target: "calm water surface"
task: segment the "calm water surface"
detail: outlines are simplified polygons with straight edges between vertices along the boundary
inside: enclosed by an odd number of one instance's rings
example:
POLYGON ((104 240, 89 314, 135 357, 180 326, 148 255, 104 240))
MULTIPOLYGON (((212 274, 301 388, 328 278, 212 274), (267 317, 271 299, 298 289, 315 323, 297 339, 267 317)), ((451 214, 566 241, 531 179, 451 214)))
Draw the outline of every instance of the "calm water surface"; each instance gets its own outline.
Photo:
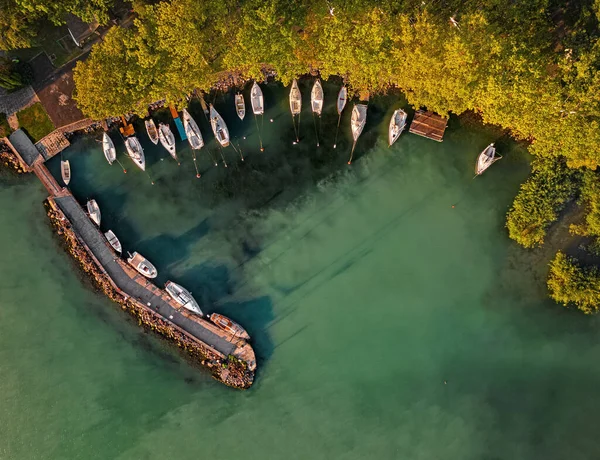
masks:
MULTIPOLYGON (((452 120, 442 144, 405 133, 391 150, 387 146, 387 121, 401 101, 394 97, 371 100, 368 124, 358 144, 354 166, 348 167, 350 109, 344 113, 337 149, 331 148, 336 131, 335 86, 325 86, 327 104, 320 128, 321 147, 317 149, 306 81, 300 145, 295 145, 286 91, 275 85, 264 87, 267 109, 261 135, 266 151, 260 153, 256 125, 250 114, 242 124, 235 115, 232 96, 219 95, 215 101, 245 158, 245 163, 231 147, 223 151, 226 167, 198 103, 191 110, 209 143, 196 160, 203 178, 197 179, 191 152, 180 142, 181 167, 151 143, 138 125, 154 184, 125 157, 122 141, 112 133, 127 174, 106 163, 94 138, 79 138, 63 156, 71 161, 74 177, 71 190, 81 202, 95 197, 101 206, 103 230, 113 229, 127 250, 138 250, 158 266, 160 284, 170 278, 190 288, 205 310, 223 312, 242 323, 252 335, 260 366, 255 386, 248 392, 236 392, 216 383, 153 335, 145 333, 112 303, 93 291, 50 228, 42 206, 45 192, 34 177, 0 178, 0 271, 0 459, 365 459, 591 459, 600 454, 597 426, 600 416, 599 321, 566 311, 546 299, 544 281, 548 256, 521 250, 508 240, 504 225, 505 212, 529 168, 525 151, 489 130, 452 120), (472 180, 476 155, 492 140, 506 157, 478 179, 472 180)), ((48 165, 58 175, 59 157, 48 165)))

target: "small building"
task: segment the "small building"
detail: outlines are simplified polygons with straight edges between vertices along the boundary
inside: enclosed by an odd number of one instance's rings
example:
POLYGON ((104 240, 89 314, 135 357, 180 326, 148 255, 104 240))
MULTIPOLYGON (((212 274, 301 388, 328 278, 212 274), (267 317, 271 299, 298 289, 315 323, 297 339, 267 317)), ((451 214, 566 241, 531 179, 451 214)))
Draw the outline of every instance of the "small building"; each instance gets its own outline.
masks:
POLYGON ((70 35, 73 40, 78 47, 82 47, 86 39, 93 35, 99 26, 99 23, 95 20, 91 23, 86 23, 76 16, 70 13, 66 18, 66 24, 70 35))
POLYGON ((443 136, 448 122, 448 118, 439 115, 433 112, 421 110, 416 112, 410 127, 409 132, 415 134, 440 142, 443 140, 443 136))
POLYGON ((9 140, 22 159, 26 163, 28 167, 31 167, 34 163, 40 156, 40 153, 33 143, 25 133, 22 129, 18 129, 9 135, 9 140))

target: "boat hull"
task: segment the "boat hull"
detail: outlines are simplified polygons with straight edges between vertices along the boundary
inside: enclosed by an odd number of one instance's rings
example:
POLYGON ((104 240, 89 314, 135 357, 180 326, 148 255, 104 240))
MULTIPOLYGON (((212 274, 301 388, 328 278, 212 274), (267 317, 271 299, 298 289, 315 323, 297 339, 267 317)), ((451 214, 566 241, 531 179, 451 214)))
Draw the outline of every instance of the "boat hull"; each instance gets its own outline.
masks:
POLYGON ((264 114, 264 99, 262 91, 259 86, 255 81, 251 91, 251 103, 254 115, 260 115, 264 114))
POLYGON ((358 138, 362 132, 366 123, 367 106, 363 104, 356 104, 353 109, 351 122, 351 126, 354 142, 358 141, 358 138))
POLYGON ((342 115, 341 114, 344 109, 347 102, 347 88, 343 85, 338 94, 337 103, 337 107, 338 115, 342 115))
POLYGON ((246 340, 250 340, 250 337, 246 330, 237 323, 233 321, 225 316, 220 314, 213 313, 209 317, 210 321, 214 323, 215 325, 236 337, 246 340))
POLYGON ((210 112, 211 126, 215 137, 222 147, 228 147, 230 142, 229 136, 229 132, 224 120, 218 112, 214 108, 211 103, 210 108, 210 112))
POLYGON ((116 150, 114 144, 112 140, 107 133, 104 133, 102 143, 104 156, 110 165, 116 160, 116 150))
POLYGON ((145 158, 143 150, 139 141, 135 136, 126 138, 125 143, 126 148, 128 155, 137 166, 143 171, 145 171, 145 158))
POLYGON ((162 146, 166 149, 173 159, 178 160, 176 153, 175 138, 171 130, 168 125, 160 123, 159 128, 159 139, 162 146))
POLYGON ((69 185, 71 178, 71 171, 69 159, 65 161, 61 161, 61 176, 65 185, 69 185))
POLYGON ((157 129, 155 123, 153 119, 148 119, 150 120, 145 120, 145 125, 147 133, 152 143, 156 144, 157 145, 159 141, 159 137, 157 129))
POLYGON ((492 143, 483 150, 478 157, 475 167, 475 174, 480 175, 488 169, 493 163, 501 158, 500 156, 496 156, 496 150, 493 143, 492 143))
POLYGON ((203 313, 200 308, 198 304, 192 296, 190 292, 188 291, 180 285, 171 281, 167 281, 165 285, 165 290, 173 299, 177 303, 188 310, 200 316, 203 316, 203 313))
POLYGON ((157 274, 157 270, 154 265, 138 253, 134 252, 126 261, 137 271, 145 277, 151 279, 156 278, 157 274))
POLYGON ((100 209, 96 201, 92 199, 87 202, 87 208, 90 219, 97 225, 100 226, 101 218, 101 214, 100 209))
POLYGON ((242 120, 244 120, 245 116, 245 110, 246 112, 244 98, 242 94, 239 94, 235 95, 235 102, 236 110, 238 117, 242 120))
POLYGON ((108 242, 115 251, 117 251, 120 255, 122 252, 122 246, 120 242, 112 230, 109 230, 104 234, 108 242))
POLYGON ((290 92, 289 99, 290 106, 290 110, 293 116, 300 114, 302 105, 301 94, 298 84, 296 79, 294 79, 290 92))
POLYGON ((406 127, 406 123, 407 115, 403 110, 399 109, 394 112, 394 113, 390 121, 388 135, 388 140, 389 146, 392 146, 406 127))
POLYGON ((311 93, 311 107, 313 112, 319 116, 321 115, 323 107, 324 99, 324 95, 322 86, 320 80, 317 80, 313 86, 311 93))
POLYGON ((187 137, 189 143, 192 149, 196 150, 202 148, 204 144, 203 138, 200 130, 196 122, 191 116, 185 108, 183 111, 183 119, 184 127, 187 137))

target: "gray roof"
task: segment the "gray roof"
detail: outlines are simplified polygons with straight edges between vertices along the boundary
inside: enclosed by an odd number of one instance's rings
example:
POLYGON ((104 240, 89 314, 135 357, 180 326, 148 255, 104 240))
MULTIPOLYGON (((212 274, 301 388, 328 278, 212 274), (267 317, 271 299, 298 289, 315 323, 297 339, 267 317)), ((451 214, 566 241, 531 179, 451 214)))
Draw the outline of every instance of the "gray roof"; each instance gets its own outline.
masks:
POLYGON ((31 166, 40 154, 38 150, 22 129, 18 129, 10 135, 9 138, 10 141, 14 147, 28 166, 31 166))

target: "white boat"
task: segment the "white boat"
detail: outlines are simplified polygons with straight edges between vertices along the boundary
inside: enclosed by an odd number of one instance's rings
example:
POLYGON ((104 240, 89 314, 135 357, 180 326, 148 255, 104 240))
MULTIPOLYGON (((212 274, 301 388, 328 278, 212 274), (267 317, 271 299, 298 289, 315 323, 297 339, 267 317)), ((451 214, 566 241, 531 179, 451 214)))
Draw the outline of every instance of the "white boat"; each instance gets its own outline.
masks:
POLYGON ((112 165, 116 158, 116 150, 114 144, 112 140, 107 133, 103 133, 102 147, 104 155, 109 164, 112 165))
POLYGON ((155 278, 157 275, 157 271, 153 264, 151 263, 137 252, 132 253, 134 254, 128 253, 129 257, 128 256, 127 262, 141 274, 148 278, 155 278))
POLYGON ((213 313, 208 317, 212 322, 220 328, 230 333, 235 336, 247 340, 251 339, 246 330, 237 323, 233 321, 225 316, 220 314, 213 313))
POLYGON ((65 185, 69 185, 71 178, 71 171, 69 159, 64 161, 61 161, 61 175, 65 185))
POLYGON ((96 223, 96 225, 100 226, 101 218, 101 214, 100 209, 96 201, 97 200, 92 199, 87 202, 87 208, 89 216, 92 221, 96 223))
POLYGON ((351 128, 354 141, 355 142, 357 141, 366 123, 367 110, 367 106, 364 104, 355 104, 352 112, 351 121, 351 128))
POLYGON ((494 147, 494 143, 492 143, 484 149, 479 156, 475 167, 475 171, 476 175, 480 175, 487 169, 496 161, 503 157, 496 153, 496 148, 494 147))
POLYGON ((311 93, 311 103, 312 111, 318 115, 321 116, 322 111, 323 107, 324 97, 323 89, 321 83, 319 79, 317 79, 314 84, 311 93))
POLYGON ((394 112, 389 125, 388 138, 389 146, 392 146, 398 138, 406 126, 407 114, 403 110, 399 109, 394 112))
POLYGON ((169 153, 173 158, 173 159, 178 160, 177 158, 176 151, 175 138, 169 126, 160 122, 159 127, 159 138, 162 145, 169 153))
POLYGON ((293 116, 300 114, 302 104, 301 93, 296 79, 294 79, 292 85, 289 96, 290 109, 293 116))
POLYGON ((235 95, 235 105, 238 116, 241 120, 243 120, 245 116, 245 102, 243 94, 239 93, 235 95))
POLYGON ((183 122, 186 135, 189 143, 192 149, 199 149, 203 147, 204 143, 202 135, 200 130, 197 124, 186 109, 183 109, 183 122))
POLYGON ((128 155, 141 170, 145 171, 145 158, 144 154, 143 149, 138 139, 134 136, 131 136, 125 139, 125 144, 128 155))
POLYGON ((112 230, 109 230, 104 234, 108 242, 119 254, 122 253, 122 246, 120 242, 112 230))
POLYGON ((214 108, 212 104, 210 104, 210 116, 211 124, 215 137, 222 147, 227 147, 229 144, 229 132, 224 120, 218 112, 214 108))
POLYGON ((251 102, 254 115, 260 115, 264 114, 264 100, 262 91, 259 86, 255 81, 252 87, 251 92, 251 102))
POLYGON ((338 94, 337 103, 337 107, 338 115, 342 115, 341 114, 344 109, 347 102, 347 90, 346 86, 342 86, 338 94))
POLYGON ((167 281, 165 285, 165 290, 176 302, 192 312, 201 316, 203 316, 203 313, 200 308, 198 304, 192 296, 191 293, 181 286, 171 281, 167 281))
POLYGON ((151 141, 152 142, 156 145, 158 144, 159 140, 159 136, 154 120, 151 118, 145 120, 145 125, 147 133, 151 141))

